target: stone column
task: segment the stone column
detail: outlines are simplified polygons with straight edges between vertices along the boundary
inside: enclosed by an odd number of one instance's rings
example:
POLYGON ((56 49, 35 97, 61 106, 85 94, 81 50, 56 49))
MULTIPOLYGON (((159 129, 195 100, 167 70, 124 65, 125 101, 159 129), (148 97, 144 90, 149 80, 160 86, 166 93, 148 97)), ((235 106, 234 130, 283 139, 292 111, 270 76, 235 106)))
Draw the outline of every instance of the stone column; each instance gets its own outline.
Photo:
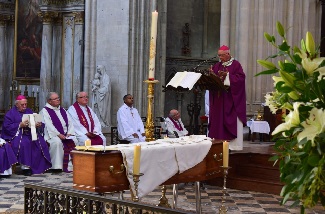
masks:
POLYGON ((85 41, 84 46, 85 44, 84 51, 85 55, 84 56, 84 72, 82 89, 90 94, 91 92, 91 88, 88 83, 91 81, 94 76, 94 74, 96 70, 96 49, 97 27, 97 0, 85 0, 85 41))
POLYGON ((43 24, 42 45, 41 61, 40 80, 39 103, 39 109, 42 109, 46 103, 46 98, 45 98, 48 92, 52 91, 51 84, 52 80, 53 82, 52 75, 52 39, 53 35, 52 26, 52 20, 55 15, 54 13, 50 12, 43 12, 42 14, 43 20, 43 24))
MULTIPOLYGON (((74 60, 73 58, 74 70, 72 90, 73 91, 72 104, 75 100, 75 94, 80 91, 82 90, 82 85, 81 81, 83 66, 83 56, 84 38, 83 31, 84 17, 84 13, 82 12, 74 12, 75 25, 74 26, 74 43, 73 52, 74 60)), ((85 85, 89 85, 90 81, 86 82, 85 81, 85 85)), ((91 99, 89 99, 89 104, 91 107, 91 99)))
POLYGON ((6 54, 5 48, 6 46, 6 41, 5 43, 6 38, 5 34, 6 28, 6 22, 4 16, 0 15, 0 53, 4 53, 0 56, 0 96, 0 113, 5 111, 4 100, 4 91, 8 91, 8 88, 6 88, 4 77, 4 75, 6 71, 5 67, 5 63, 6 59, 5 60, 6 54))
POLYGON ((202 44, 202 51, 201 56, 202 58, 206 58, 208 55, 207 46, 208 48, 208 23, 209 5, 209 0, 204 0, 203 21, 203 27, 202 44))

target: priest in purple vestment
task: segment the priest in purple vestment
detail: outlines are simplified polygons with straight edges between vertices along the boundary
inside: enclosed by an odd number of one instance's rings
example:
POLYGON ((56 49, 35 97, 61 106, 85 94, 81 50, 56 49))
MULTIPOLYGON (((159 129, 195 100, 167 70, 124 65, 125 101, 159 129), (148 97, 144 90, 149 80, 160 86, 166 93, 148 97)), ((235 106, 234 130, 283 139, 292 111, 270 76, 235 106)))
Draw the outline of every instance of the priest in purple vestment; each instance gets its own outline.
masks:
POLYGON ((29 176, 33 174, 38 174, 42 173, 47 170, 52 166, 48 147, 43 137, 39 132, 39 129, 44 125, 40 122, 35 123, 36 129, 36 138, 34 141, 32 138, 32 130, 29 126, 29 121, 27 120, 22 121, 23 115, 26 114, 33 114, 33 111, 27 107, 27 99, 23 95, 19 95, 16 100, 16 103, 14 107, 6 113, 3 124, 2 129, 1 138, 11 143, 14 152, 17 158, 18 162, 21 166, 24 175, 29 176))
POLYGON ((225 140, 230 141, 229 148, 232 150, 243 150, 243 127, 246 123, 246 104, 245 81, 245 74, 240 63, 231 56, 229 48, 226 46, 222 46, 218 51, 218 55, 220 59, 220 62, 218 62, 212 67, 211 72, 213 72, 218 76, 219 76, 224 85, 229 86, 227 90, 217 91, 209 90, 209 137, 220 140, 225 140))
POLYGON ((43 122, 45 125, 44 133, 44 137, 47 142, 50 146, 50 154, 52 163, 52 167, 51 171, 54 172, 59 173, 63 171, 65 172, 69 172, 73 171, 72 156, 71 151, 75 149, 75 145, 77 141, 72 121, 65 109, 60 105, 60 99, 59 95, 55 92, 49 92, 46 98, 47 102, 43 109, 42 109, 40 113, 43 118, 43 122))
POLYGON ((12 173, 12 165, 13 165, 18 162, 16 157, 11 147, 11 144, 8 143, 4 140, 0 138, 0 177, 9 177, 12 173))

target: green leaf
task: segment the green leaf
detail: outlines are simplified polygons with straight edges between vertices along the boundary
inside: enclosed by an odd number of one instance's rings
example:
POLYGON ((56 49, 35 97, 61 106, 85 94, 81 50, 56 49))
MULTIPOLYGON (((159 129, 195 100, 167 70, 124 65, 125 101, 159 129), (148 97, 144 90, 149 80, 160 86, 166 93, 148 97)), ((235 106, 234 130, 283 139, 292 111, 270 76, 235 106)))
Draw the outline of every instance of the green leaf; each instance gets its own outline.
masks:
POLYGON ((288 52, 290 50, 290 46, 288 45, 286 41, 284 41, 279 47, 280 50, 286 52, 288 52))
POLYGON ((276 23, 276 27, 278 34, 282 37, 284 37, 285 34, 284 29, 282 25, 278 20, 276 23))
POLYGON ((291 63, 284 63, 284 69, 283 70, 288 72, 291 73, 297 71, 297 68, 295 64, 291 63))
POLYGON ((308 159, 308 164, 314 167, 316 167, 317 166, 319 161, 320 161, 320 157, 318 155, 314 154, 313 154, 309 156, 308 159))
POLYGON ((255 77, 261 75, 273 74, 278 72, 278 70, 277 69, 273 69, 271 70, 266 70, 256 74, 255 77))

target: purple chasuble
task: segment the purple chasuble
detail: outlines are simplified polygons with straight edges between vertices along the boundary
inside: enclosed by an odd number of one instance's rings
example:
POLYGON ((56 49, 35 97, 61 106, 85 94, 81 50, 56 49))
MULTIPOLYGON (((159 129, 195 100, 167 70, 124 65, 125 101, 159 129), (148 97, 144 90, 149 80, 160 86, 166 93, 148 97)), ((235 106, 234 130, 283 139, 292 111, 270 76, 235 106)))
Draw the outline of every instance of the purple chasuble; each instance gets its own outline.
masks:
POLYGON ((27 127, 19 128, 19 125, 22 119, 23 114, 33 114, 32 110, 28 108, 23 112, 19 112, 17 107, 15 106, 5 114, 3 125, 2 128, 1 138, 11 143, 12 149, 16 156, 19 163, 30 167, 33 174, 38 174, 42 173, 52 167, 49 151, 49 149, 42 135, 37 132, 37 140, 32 141, 31 133, 31 129, 27 127))
POLYGON ((16 157, 12 149, 10 144, 9 143, 3 144, 5 145, 0 146, 0 173, 2 173, 6 170, 7 170, 14 164, 18 162, 16 157))
MULTIPOLYGON (((79 119, 79 122, 85 127, 87 131, 93 133, 94 127, 94 121, 92 117, 91 113, 88 107, 89 106, 86 106, 87 112, 88 115, 91 123, 91 126, 90 131, 89 130, 89 125, 87 120, 84 114, 84 113, 81 108, 77 102, 76 101, 73 105, 75 109, 79 119)), ((103 139, 98 135, 93 136, 95 137, 89 137, 91 141, 91 145, 103 145, 103 139)))
MULTIPOLYGON (((71 139, 64 139, 66 140, 61 140, 63 144, 64 155, 63 156, 63 171, 68 172, 69 172, 68 168, 69 156, 71 153, 71 151, 75 149, 75 144, 73 140, 71 139)), ((68 133, 64 133, 64 130, 60 120, 54 110, 47 107, 44 107, 48 112, 54 126, 60 134, 65 135, 68 133)), ((61 107, 60 106, 60 111, 61 115, 65 122, 67 127, 68 127, 68 117, 66 111, 61 107)), ((72 157, 71 155, 71 159, 72 161, 72 157)))
POLYGON ((246 105, 245 82, 245 74, 240 64, 237 60, 234 60, 230 66, 223 66, 221 62, 216 63, 212 68, 214 73, 218 75, 218 71, 220 70, 229 72, 230 87, 229 87, 228 91, 209 91, 209 137, 222 140, 232 140, 237 138, 237 116, 244 126, 246 123, 246 105))

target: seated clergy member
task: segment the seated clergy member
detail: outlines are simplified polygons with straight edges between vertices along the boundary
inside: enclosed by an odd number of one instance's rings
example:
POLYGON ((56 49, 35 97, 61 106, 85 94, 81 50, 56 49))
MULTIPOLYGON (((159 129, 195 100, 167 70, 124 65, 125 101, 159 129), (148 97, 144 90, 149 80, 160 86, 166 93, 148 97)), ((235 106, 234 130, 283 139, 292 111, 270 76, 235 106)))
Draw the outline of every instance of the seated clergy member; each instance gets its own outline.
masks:
POLYGON ((56 172, 64 171, 65 172, 69 172, 73 170, 72 162, 71 154, 70 156, 71 151, 75 149, 75 144, 77 141, 74 135, 75 135, 73 124, 71 119, 68 114, 64 108, 60 106, 60 98, 56 92, 49 92, 46 98, 47 102, 45 106, 40 113, 43 117, 43 122, 45 123, 44 136, 45 140, 49 143, 49 148, 51 157, 52 165, 52 170, 56 172))
POLYGON ((73 105, 69 107, 68 112, 72 119, 78 142, 78 145, 81 146, 85 145, 85 140, 90 139, 91 141, 91 145, 106 145, 106 138, 103 134, 101 130, 101 125, 99 120, 97 116, 91 108, 87 106, 88 102, 88 96, 86 92, 78 92, 76 95, 76 101, 73 105))
POLYGON ((119 137, 120 140, 125 140, 131 142, 129 143, 145 142, 145 139, 144 126, 140 116, 136 108, 133 107, 133 96, 129 94, 128 94, 123 97, 124 103, 119 109, 117 113, 117 125, 119 137))
POLYGON ((184 126, 180 118, 180 114, 179 113, 176 109, 172 109, 169 114, 169 115, 166 119, 167 129, 168 133, 168 137, 172 138, 176 138, 188 135, 188 132, 184 126))
POLYGON ((12 173, 12 165, 18 162, 16 157, 11 147, 10 143, 8 143, 4 140, 0 138, 0 178, 3 177, 9 177, 12 173))
POLYGON ((17 158, 18 162, 21 166, 24 175, 29 176, 33 174, 39 174, 51 168, 52 166, 48 147, 43 137, 39 132, 39 129, 44 125, 40 122, 35 122, 34 117, 30 116, 31 127, 27 119, 22 120, 24 114, 33 114, 33 111, 27 107, 27 99, 23 95, 19 95, 16 99, 14 107, 6 113, 3 124, 2 129, 1 138, 11 143, 12 148, 17 158))

